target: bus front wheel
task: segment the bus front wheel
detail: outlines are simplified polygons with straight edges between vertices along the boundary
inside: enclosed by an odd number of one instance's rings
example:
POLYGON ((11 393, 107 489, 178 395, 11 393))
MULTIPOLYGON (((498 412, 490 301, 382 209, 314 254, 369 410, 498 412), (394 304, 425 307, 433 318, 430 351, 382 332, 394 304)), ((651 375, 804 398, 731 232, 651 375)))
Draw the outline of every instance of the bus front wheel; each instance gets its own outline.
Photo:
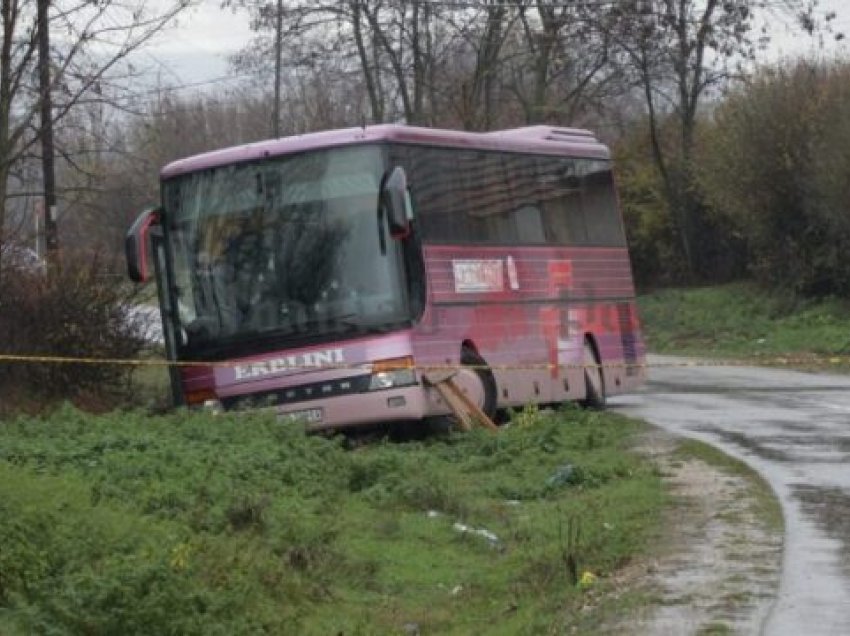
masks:
MULTIPOLYGON (((486 363, 473 348, 463 347, 461 354, 461 364, 470 369, 458 369, 459 373, 454 376, 462 375, 461 386, 465 385, 470 396, 479 408, 492 420, 496 414, 497 398, 497 386, 493 375, 486 363), (477 382, 477 386, 472 385, 477 382)), ((424 420, 425 430, 433 434, 445 434, 458 427, 456 415, 449 415, 429 417, 424 420)))
POLYGON ((602 372, 601 362, 593 346, 589 340, 585 340, 583 354, 583 362, 586 391, 585 399, 579 402, 584 408, 600 410, 605 408, 606 402, 604 379, 602 372))
POLYGON ((491 370, 487 367, 487 363, 479 356, 477 352, 470 348, 464 347, 461 353, 461 361, 462 365, 472 367, 481 384, 483 396, 482 403, 478 405, 485 414, 492 420, 496 414, 497 400, 497 388, 495 380, 491 370))

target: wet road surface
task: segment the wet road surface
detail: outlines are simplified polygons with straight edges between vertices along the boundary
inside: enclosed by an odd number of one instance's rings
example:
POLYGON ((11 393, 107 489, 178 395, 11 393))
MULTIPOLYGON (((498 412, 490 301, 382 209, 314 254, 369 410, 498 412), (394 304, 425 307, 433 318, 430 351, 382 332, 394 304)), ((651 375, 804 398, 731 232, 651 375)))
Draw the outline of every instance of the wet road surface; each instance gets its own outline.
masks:
POLYGON ((686 361, 680 358, 650 356, 650 380, 643 393, 610 399, 612 411, 645 419, 673 433, 707 442, 754 467, 771 485, 781 500, 785 522, 785 545, 778 598, 763 626, 764 634, 850 634, 850 376, 820 374, 761 368, 708 366, 673 366, 686 361))

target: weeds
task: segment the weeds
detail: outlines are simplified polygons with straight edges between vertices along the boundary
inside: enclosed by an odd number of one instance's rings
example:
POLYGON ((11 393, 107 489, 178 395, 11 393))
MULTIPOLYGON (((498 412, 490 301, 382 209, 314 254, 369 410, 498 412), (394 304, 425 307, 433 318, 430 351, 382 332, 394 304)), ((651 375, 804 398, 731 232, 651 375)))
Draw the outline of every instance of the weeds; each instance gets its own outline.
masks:
POLYGON ((514 608, 499 620, 498 633, 543 628, 581 599, 575 580, 584 568, 603 576, 642 551, 662 501, 659 476, 646 461, 623 451, 640 425, 621 417, 579 412, 525 415, 522 426, 509 426, 495 436, 486 432, 444 436, 406 444, 376 444, 347 452, 341 440, 305 435, 268 417, 220 416, 180 412, 161 418, 129 413, 92 417, 65 406, 50 416, 0 421, 0 633, 339 633, 392 633, 413 622, 423 631, 469 633, 492 629, 495 607, 514 608), (461 536, 454 528, 459 522, 499 537, 499 550, 475 536, 461 536), (546 481, 568 462, 577 478, 555 487, 546 481))
POLYGON ((560 523, 558 528, 559 542, 562 546, 561 555, 561 559, 568 574, 570 582, 574 586, 579 583, 579 569, 581 530, 580 517, 573 516, 567 519, 565 528, 560 523))

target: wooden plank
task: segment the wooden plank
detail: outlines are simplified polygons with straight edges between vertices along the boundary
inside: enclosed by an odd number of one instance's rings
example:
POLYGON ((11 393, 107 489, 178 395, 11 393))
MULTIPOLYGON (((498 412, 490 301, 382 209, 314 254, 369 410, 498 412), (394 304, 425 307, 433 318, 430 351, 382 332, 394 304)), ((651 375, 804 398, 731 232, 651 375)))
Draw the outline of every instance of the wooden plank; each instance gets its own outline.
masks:
POLYGON ((424 376, 425 383, 436 389, 457 419, 459 427, 465 431, 469 431, 476 424, 495 432, 499 430, 495 423, 463 392, 453 380, 456 371, 448 375, 441 373, 435 376, 429 373, 424 376))
POLYGON ((450 378, 442 383, 446 385, 450 392, 452 392, 465 407, 468 413, 472 414, 478 421, 480 425, 494 432, 498 432, 498 426, 460 389, 450 378))
POLYGON ((470 431, 472 427, 471 419, 465 411, 462 403, 456 397, 454 393, 450 390, 449 385, 454 386, 451 382, 451 379, 446 379, 432 385, 440 394, 443 399, 447 404, 457 419, 459 427, 465 431, 470 431))

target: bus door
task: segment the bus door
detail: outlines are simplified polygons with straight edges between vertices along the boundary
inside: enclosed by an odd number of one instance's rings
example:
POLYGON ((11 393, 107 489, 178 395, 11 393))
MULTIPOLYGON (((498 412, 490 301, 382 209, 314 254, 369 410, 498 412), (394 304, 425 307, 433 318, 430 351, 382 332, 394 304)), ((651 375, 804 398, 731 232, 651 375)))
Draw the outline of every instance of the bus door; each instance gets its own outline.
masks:
MULTIPOLYGON (((175 320, 174 312, 170 291, 170 282, 167 272, 165 243, 161 226, 157 225, 151 228, 150 238, 162 325, 162 330, 166 355, 166 359, 170 362, 176 361, 176 344, 174 328, 175 320)), ((173 365, 168 367, 172 398, 174 406, 181 406, 184 400, 179 369, 173 365)))

